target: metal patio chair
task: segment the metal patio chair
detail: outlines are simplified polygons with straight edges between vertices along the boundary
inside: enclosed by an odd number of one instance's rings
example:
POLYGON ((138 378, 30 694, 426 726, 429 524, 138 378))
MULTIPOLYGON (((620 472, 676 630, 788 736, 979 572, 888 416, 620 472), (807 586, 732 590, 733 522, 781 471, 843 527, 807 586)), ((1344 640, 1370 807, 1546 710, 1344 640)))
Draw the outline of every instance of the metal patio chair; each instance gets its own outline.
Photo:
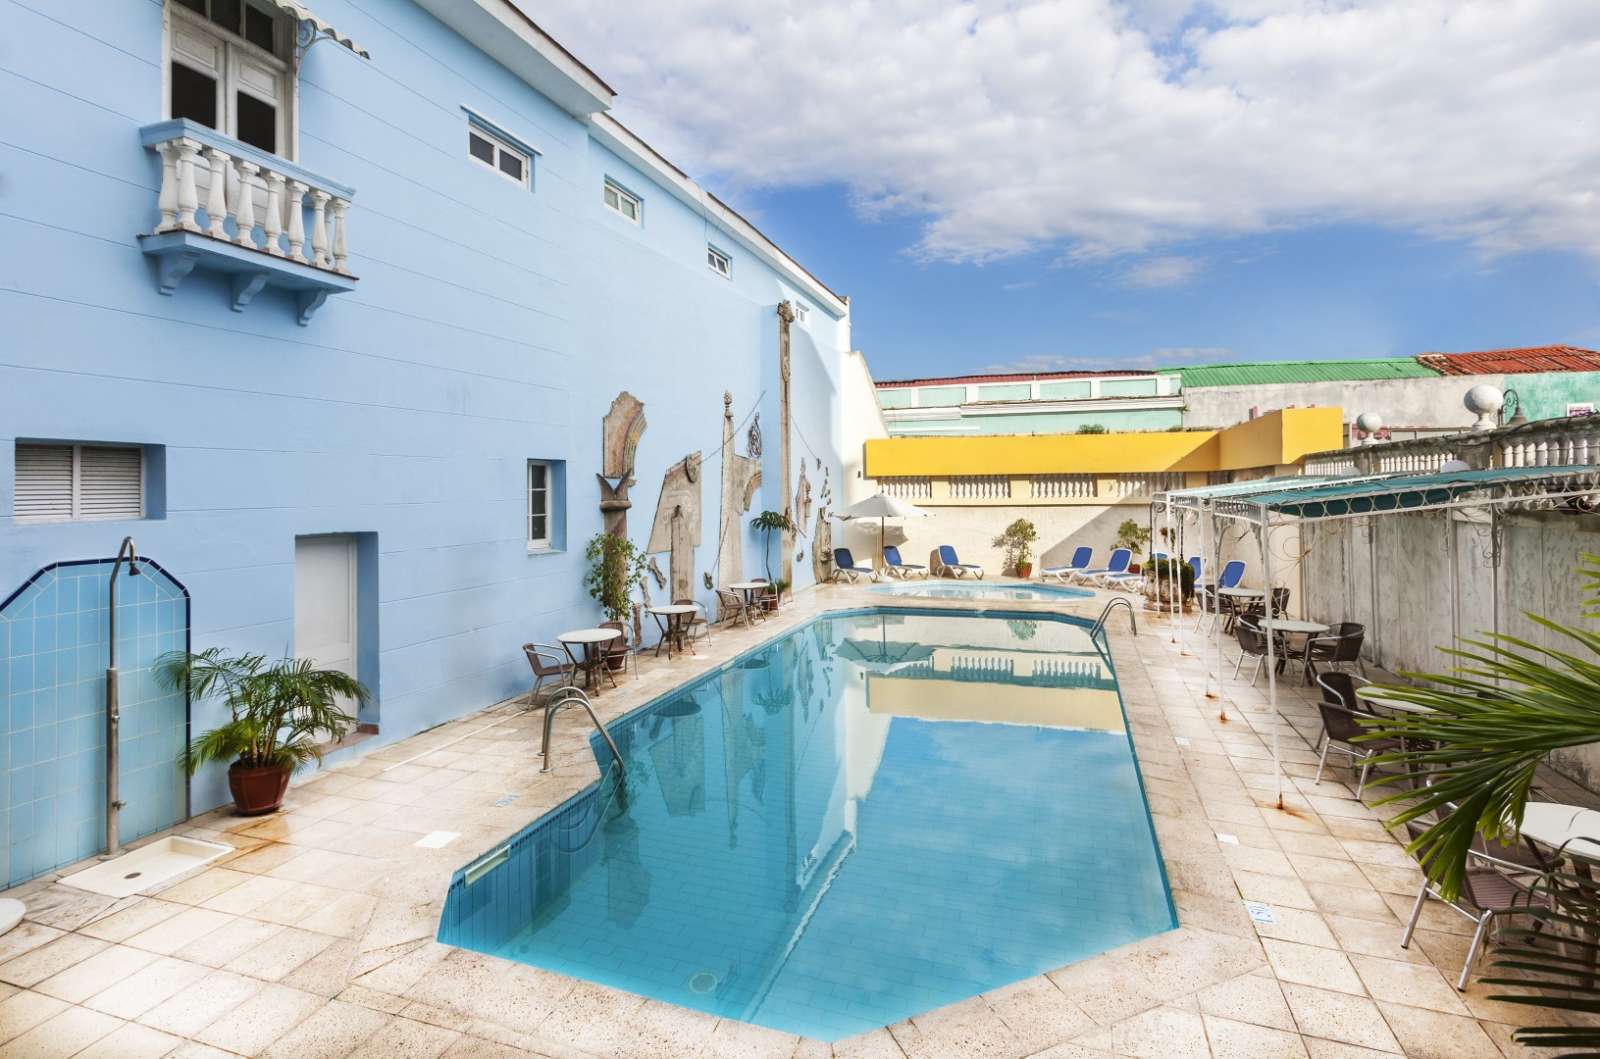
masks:
POLYGON ((528 696, 528 707, 537 706, 537 697, 546 681, 555 679, 557 686, 574 683, 575 669, 569 655, 560 647, 536 643, 525 643, 523 648, 533 674, 533 683, 528 696))

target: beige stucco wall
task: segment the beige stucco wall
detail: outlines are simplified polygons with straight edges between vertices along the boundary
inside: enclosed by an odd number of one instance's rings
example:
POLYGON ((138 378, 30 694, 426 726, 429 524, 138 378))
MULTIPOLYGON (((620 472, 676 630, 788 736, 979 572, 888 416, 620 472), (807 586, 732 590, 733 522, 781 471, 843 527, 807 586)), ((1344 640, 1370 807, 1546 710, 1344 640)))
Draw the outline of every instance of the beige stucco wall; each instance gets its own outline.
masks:
MULTIPOLYGON (((1582 585, 1575 572, 1583 554, 1600 552, 1600 520, 1553 513, 1506 516, 1504 521, 1499 565, 1495 564, 1488 515, 1481 512, 1428 512, 1375 519, 1379 576, 1376 621, 1368 528, 1357 519, 1322 523, 1306 531, 1305 579, 1311 612, 1321 620, 1354 620, 1367 625, 1373 658, 1392 671, 1440 671, 1451 664, 1438 647, 1451 645, 1453 635, 1472 637, 1496 629, 1547 647, 1563 640, 1525 617, 1528 612, 1592 630, 1596 623, 1583 616, 1582 585), (1455 534, 1454 571, 1448 533, 1455 534)), ((1558 755, 1558 767, 1587 786, 1600 789, 1600 743, 1558 755)))

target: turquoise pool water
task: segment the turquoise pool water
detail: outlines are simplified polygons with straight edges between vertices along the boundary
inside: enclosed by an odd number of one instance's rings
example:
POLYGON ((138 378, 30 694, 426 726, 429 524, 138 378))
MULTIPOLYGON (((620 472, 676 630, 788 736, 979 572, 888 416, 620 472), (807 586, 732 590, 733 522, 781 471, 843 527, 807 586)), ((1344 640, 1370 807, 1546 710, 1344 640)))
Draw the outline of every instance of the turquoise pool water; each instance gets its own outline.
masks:
POLYGON ((1030 614, 983 616, 897 609, 822 617, 610 725, 627 770, 621 784, 604 745, 593 741, 607 776, 459 873, 450 887, 439 940, 733 1019, 830 1040, 866 1031, 1176 926, 1112 671, 1082 624, 1030 614))
POLYGON ((926 579, 920 579, 872 587, 870 591, 881 594, 902 597, 991 601, 1030 601, 1087 598, 1094 594, 1090 591, 1073 587, 1036 584, 1014 584, 926 579))

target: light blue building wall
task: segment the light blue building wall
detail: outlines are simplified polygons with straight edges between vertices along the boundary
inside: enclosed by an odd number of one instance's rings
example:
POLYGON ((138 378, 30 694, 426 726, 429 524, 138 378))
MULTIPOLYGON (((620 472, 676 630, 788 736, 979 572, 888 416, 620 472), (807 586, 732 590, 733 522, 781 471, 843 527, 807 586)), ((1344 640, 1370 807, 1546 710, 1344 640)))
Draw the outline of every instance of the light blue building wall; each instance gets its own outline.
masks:
MULTIPOLYGON (((294 651, 296 538, 350 534, 357 573, 358 673, 376 697, 364 716, 387 742, 517 693, 528 683, 520 646, 599 619, 582 586, 584 541, 599 530, 600 419, 622 389, 643 400, 648 424, 638 451, 629 536, 646 540, 664 470, 695 450, 704 456, 702 535, 695 580, 715 562, 723 391, 741 425, 757 410, 766 440, 761 505, 781 509, 776 304, 786 298, 810 309, 793 330, 795 453, 818 490, 820 457, 840 494, 844 428, 835 405, 849 339, 848 306, 605 116, 573 114, 577 91, 551 73, 538 90, 525 71, 572 69, 496 0, 428 4, 494 15, 477 23, 515 73, 411 0, 315 0, 316 15, 370 52, 370 61, 327 39, 306 50, 296 80, 299 167, 355 192, 348 215, 350 292, 333 294, 302 327, 294 294, 266 286, 236 312, 229 277, 199 265, 167 296, 137 236, 157 226, 161 163, 139 131, 165 119, 165 5, 157 0, 92 0, 72 5, 0 0, 11 46, 0 52, 0 245, 6 246, 0 306, 0 600, 52 563, 109 559, 127 534, 188 594, 191 643, 278 655, 294 651), (13 445, 18 441, 146 445, 146 518, 105 521, 17 521, 13 445), (468 112, 535 156, 531 187, 518 185, 467 157, 468 112), (527 547, 527 460, 554 461, 557 549, 527 547), (643 200, 638 225, 601 203, 608 177, 643 200), (731 257, 729 277, 706 267, 708 241, 731 257)), ((7 774, 57 775, 64 791, 102 782, 103 749, 82 719, 19 709, 10 689, 21 664, 0 651, 0 731, 7 774)), ((60 850, 45 859, 0 815, 0 843, 24 854, 0 885, 69 859, 60 850)), ((53 697, 83 703, 104 691, 93 669, 64 673, 53 697)), ((29 836, 60 807, 49 784, 28 788, 29 836)), ((194 779, 195 812, 228 800, 220 770, 194 779)), ((746 572, 760 570, 762 537, 746 533, 746 572)), ((194 704, 194 733, 219 720, 216 704, 194 704)), ((797 588, 811 583, 809 559, 795 565, 797 588)), ((148 638, 148 654, 183 630, 148 638)))

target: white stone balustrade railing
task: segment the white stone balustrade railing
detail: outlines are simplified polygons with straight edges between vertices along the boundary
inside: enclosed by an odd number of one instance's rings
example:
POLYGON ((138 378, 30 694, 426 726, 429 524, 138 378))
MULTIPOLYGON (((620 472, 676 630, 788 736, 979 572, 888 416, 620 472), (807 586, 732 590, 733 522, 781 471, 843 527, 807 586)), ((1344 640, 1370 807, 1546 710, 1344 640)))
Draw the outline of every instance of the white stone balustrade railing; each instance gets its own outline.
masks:
POLYGON ((1039 499, 1085 499, 1097 496, 1098 490, 1097 477, 1089 474, 1045 474, 1032 476, 1030 483, 1032 497, 1039 499))
POLYGON ((1448 461, 1458 460, 1475 469, 1533 467, 1600 466, 1600 416, 1543 420, 1476 433, 1468 432, 1440 437, 1364 445, 1347 449, 1311 454, 1305 458, 1304 469, 1307 474, 1334 474, 1435 473, 1448 461))
POLYGON ((904 476, 879 479, 879 488, 885 495, 906 500, 928 499, 932 497, 932 478, 927 476, 904 476))
POLYGON ((950 496, 955 499, 1005 499, 1011 497, 1010 478, 1000 475, 981 475, 979 476, 958 476, 949 478, 950 496))
POLYGON ((161 179, 157 205, 160 215, 153 234, 182 231, 200 234, 300 264, 350 276, 347 225, 353 190, 189 120, 178 119, 143 128, 143 140, 161 157, 161 179))

